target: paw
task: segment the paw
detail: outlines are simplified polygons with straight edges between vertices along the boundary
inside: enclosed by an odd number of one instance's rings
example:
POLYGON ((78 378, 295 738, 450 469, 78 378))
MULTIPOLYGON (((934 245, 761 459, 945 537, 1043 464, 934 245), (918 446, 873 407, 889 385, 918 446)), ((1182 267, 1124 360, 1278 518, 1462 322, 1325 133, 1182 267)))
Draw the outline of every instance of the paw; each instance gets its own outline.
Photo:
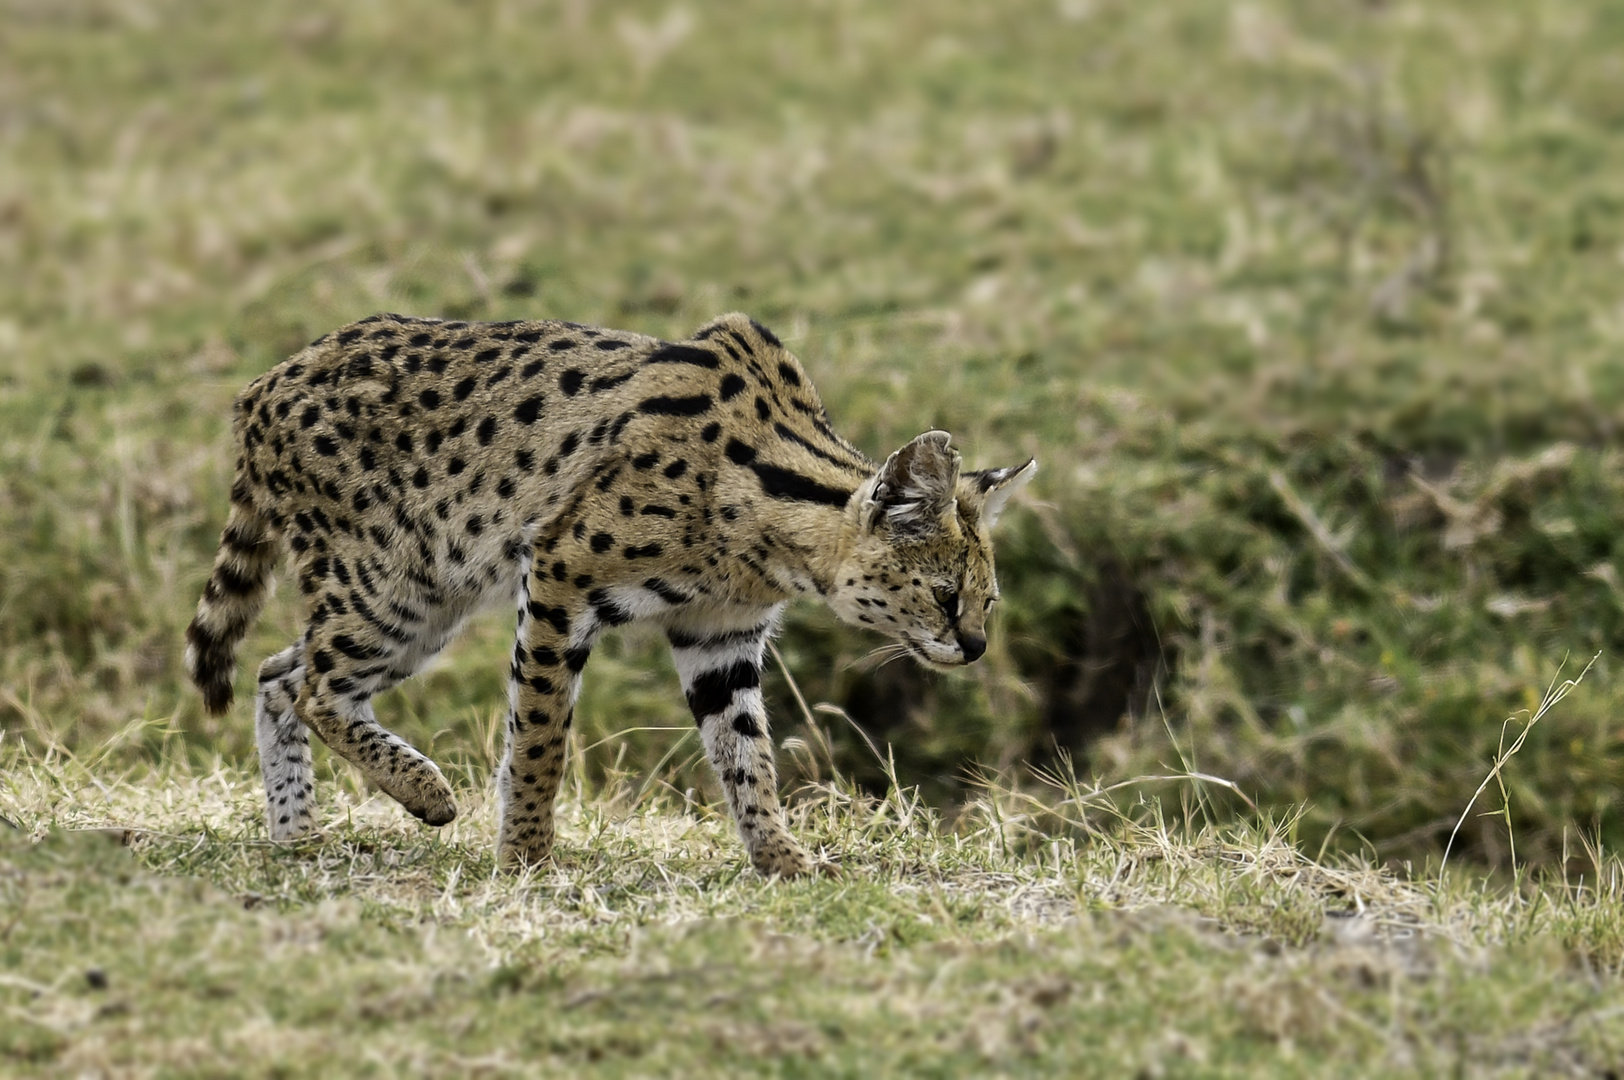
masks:
POLYGON ((437 769, 424 768, 404 775, 390 778, 388 783, 379 785, 385 793, 398 802, 411 814, 428 825, 436 827, 446 825, 456 818, 457 810, 449 785, 437 769))
POLYGON ((553 846, 553 837, 548 835, 543 837, 531 837, 518 840, 502 839, 498 846, 498 862, 501 869, 507 872, 516 873, 541 865, 550 860, 553 846))
POLYGON ((756 870, 765 877, 779 877, 787 880, 807 875, 816 868, 805 851, 792 841, 782 841, 758 849, 752 853, 752 862, 756 870))
POLYGON ((269 838, 276 843, 289 844, 312 841, 319 841, 324 838, 316 829, 312 818, 308 811, 303 811, 290 815, 282 808, 272 807, 268 822, 269 838))
POLYGON ((457 817, 457 809, 448 792, 443 798, 432 799, 419 805, 403 804, 409 812, 429 826, 438 827, 448 824, 457 817))

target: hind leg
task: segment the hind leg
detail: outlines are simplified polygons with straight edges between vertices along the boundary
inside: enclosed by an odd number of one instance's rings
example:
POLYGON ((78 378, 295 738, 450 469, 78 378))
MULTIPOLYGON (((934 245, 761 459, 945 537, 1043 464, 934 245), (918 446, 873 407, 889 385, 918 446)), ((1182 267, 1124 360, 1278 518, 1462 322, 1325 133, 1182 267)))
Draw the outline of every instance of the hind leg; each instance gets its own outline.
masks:
POLYGON ((358 642, 365 627, 345 627, 339 622, 326 622, 318 629, 313 626, 304 657, 310 671, 295 703, 297 718, 317 734, 328 747, 359 768, 373 785, 401 804, 411 814, 433 827, 450 823, 457 813, 448 782, 435 764, 401 738, 377 723, 370 698, 409 675, 410 668, 396 669, 387 650, 358 642))
POLYGON ((267 803, 267 823, 272 841, 290 842, 312 832, 313 776, 307 731, 296 715, 295 704, 305 680, 305 641, 300 641, 266 660, 259 669, 256 703, 256 736, 267 803))

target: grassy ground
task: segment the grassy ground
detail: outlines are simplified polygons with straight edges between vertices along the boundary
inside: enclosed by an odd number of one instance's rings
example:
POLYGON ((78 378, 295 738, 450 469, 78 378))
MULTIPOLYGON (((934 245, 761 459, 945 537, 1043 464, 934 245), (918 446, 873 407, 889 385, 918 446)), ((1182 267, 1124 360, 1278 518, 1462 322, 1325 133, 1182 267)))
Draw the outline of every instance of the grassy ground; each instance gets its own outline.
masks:
POLYGON ((0 1071, 72 1074, 732 1075, 1603 1075, 1624 1056, 1624 865, 1603 858, 1583 882, 1548 881, 1520 896, 1486 891, 1472 874, 1414 885, 1355 861, 1305 859, 1282 828, 1178 830, 1113 821, 1098 799, 1037 805, 1008 791, 984 790, 951 828, 909 794, 873 801, 832 785, 799 802, 795 827, 812 845, 844 857, 842 878, 768 884, 745 870, 727 820, 664 798, 637 800, 629 789, 562 803, 561 857, 551 870, 521 878, 494 875, 482 788, 461 793, 467 816, 440 833, 422 828, 391 803, 350 790, 328 804, 327 843, 288 850, 260 838, 257 783, 240 772, 175 770, 130 781, 10 750, 0 807, 43 841, 0 834, 0 1071))
MULTIPOLYGON (((1062 0, 672 4, 505 0, 231 4, 220 0, 0 0, 0 741, 10 810, 30 832, 110 823, 143 830, 132 856, 49 846, 9 852, 7 886, 34 897, 0 948, 28 948, 8 1007, 27 1015, 7 1063, 192 1047, 198 1061, 269 1062, 255 1035, 292 1023, 319 1053, 352 1034, 389 1066, 449 1067, 452 1050, 517 1045, 440 1026, 421 998, 371 1020, 339 1002, 415 985, 475 1016, 542 1014, 626 973, 670 1045, 767 1056, 798 1039, 838 1064, 910 1023, 964 1051, 1035 1069, 1111 1029, 1150 1071, 1240 1070, 1251 1051, 1284 1069, 1355 1061, 1434 1072, 1456 1052, 1474 1068, 1579 1069, 1608 1059, 1599 1015, 1616 1006, 1616 932, 1594 887, 1624 840, 1624 691, 1612 653, 1624 634, 1624 377, 1619 279, 1624 247, 1624 20, 1607 5, 1534 0, 1361 3, 1062 0), (257 846, 246 715, 209 720, 181 678, 180 642, 224 516, 230 398, 250 377, 333 325, 380 309, 471 318, 564 317, 676 337, 734 307, 763 318, 803 357, 841 429, 876 456, 932 425, 951 429, 974 467, 1040 458, 1035 496, 1007 517, 998 557, 1005 598, 986 660, 958 678, 864 660, 875 643, 798 608, 779 646, 811 709, 776 672, 768 681, 788 784, 841 782, 801 808, 854 868, 845 882, 772 887, 739 878, 668 660, 652 640, 617 637, 595 652, 578 725, 574 850, 555 878, 491 880, 482 836, 420 837, 321 757, 337 845, 285 854, 257 846), (756 995, 804 1005, 826 970, 858 1026, 772 1027, 788 1008, 700 1007, 713 992, 647 973, 731 949, 785 957, 756 995), (1124 819, 1098 835, 1044 817, 1020 826, 1073 847, 964 845, 1004 829, 992 809, 1067 799, 1035 775, 1070 764, 1092 785, 1198 770, 1231 783, 1134 783, 1124 819), (1425 963, 1379 947, 1373 984, 1338 982, 1343 947, 1322 916, 1380 894, 1414 915, 1425 963), (212 996, 178 961, 216 920, 222 986, 267 986, 252 964, 325 966, 333 997, 212 996), (894 775, 956 825, 861 833, 891 780, 846 719, 894 752, 894 775), (179 936, 84 961, 64 927, 105 907, 179 936), (990 907, 917 939, 874 931, 1044 881, 1058 908, 990 907), (1370 889, 1294 909, 1289 883, 1358 872, 1370 889), (1447 885, 1435 878, 1444 844, 1505 744, 1521 749, 1464 820, 1447 885), (1109 862, 1188 916, 1131 914, 1145 897, 1088 877, 1109 862), (1014 988, 1052 957, 1070 988, 1046 1007, 1014 988), (1600 654, 1578 691, 1528 728, 1546 689, 1600 654), (724 929, 657 930, 692 918, 744 920, 736 945, 724 929), (1231 876, 1264 900, 1201 900, 1231 876), (602 873, 620 916, 589 922, 602 873), (104 993, 82 982, 90 962, 118 975, 104 993), (119 989, 168 954, 152 985, 119 989)), ((445 764, 476 809, 495 755, 508 625, 493 618, 379 707, 383 719, 445 764)), ((558 1015, 558 1068, 635 1030, 590 995, 558 1015)), ((299 632, 289 596, 269 608, 244 655, 268 655, 299 632)))

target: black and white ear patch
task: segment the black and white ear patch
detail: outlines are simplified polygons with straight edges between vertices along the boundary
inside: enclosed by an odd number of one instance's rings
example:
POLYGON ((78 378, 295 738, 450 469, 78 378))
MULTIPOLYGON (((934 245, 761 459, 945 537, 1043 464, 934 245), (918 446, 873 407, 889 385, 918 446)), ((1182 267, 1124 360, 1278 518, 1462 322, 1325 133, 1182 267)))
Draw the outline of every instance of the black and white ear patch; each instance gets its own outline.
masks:
POLYGON ((981 496, 979 515, 986 528, 991 528, 997 521, 1010 498, 1028 484, 1035 475, 1037 468, 1036 459, 1029 459, 1023 466, 975 471, 965 474, 966 479, 971 480, 977 493, 981 496))
POLYGON ((968 477, 973 478, 977 491, 983 494, 1007 482, 1019 469, 1013 467, 984 470, 968 473, 968 477))

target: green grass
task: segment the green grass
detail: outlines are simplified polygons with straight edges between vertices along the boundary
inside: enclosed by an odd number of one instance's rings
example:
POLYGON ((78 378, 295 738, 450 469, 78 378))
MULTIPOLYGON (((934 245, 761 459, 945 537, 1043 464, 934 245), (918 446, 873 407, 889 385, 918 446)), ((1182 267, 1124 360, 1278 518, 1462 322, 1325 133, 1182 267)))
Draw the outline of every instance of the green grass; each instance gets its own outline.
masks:
POLYGON ((663 797, 635 802, 627 790, 563 802, 557 865, 520 878, 493 873, 493 822, 480 789, 460 792, 466 815, 438 833, 411 821, 392 803, 351 790, 327 801, 326 843, 281 848, 262 840, 256 780, 229 768, 197 773, 178 766, 129 780, 8 749, 0 808, 26 831, 0 834, 0 1071, 271 1075, 333 1074, 802 1075, 1189 1075, 1598 1075, 1624 1054, 1617 1017, 1624 1008, 1624 865, 1601 855, 1584 881, 1546 880, 1518 895, 1486 890, 1469 876, 1415 883, 1354 860, 1310 861, 1278 826, 1180 830, 1096 812, 1073 824, 1009 790, 984 789, 951 826, 907 792, 877 802, 836 786, 803 793, 794 826, 812 846, 843 856, 842 878, 767 883, 746 870, 726 819, 663 797))
MULTIPOLYGON (((132 860, 40 847, 5 856, 32 905, 0 947, 35 941, 8 1005, 6 1065, 172 1052, 176 1069, 273 1068, 276 1025, 298 1030, 288 1071, 336 1052, 357 1069, 451 1071, 455 1054, 645 1071, 619 1042, 783 1070, 862 1066, 920 1032, 917 1071, 960 1069, 984 1051, 1006 1071, 1065 1069, 1090 1039, 1117 1031, 1100 1071, 1196 1072, 1371 1070, 1579 1071, 1618 1055, 1602 1038, 1619 985, 1610 855, 1624 846, 1624 691, 1613 654, 1624 635, 1624 313, 1624 21, 1607 6, 1531 0, 1363 3, 1074 0, 661 4, 506 1, 230 5, 219 0, 11 0, 0 7, 0 729, 10 810, 32 832, 114 822, 143 830, 132 860), (796 607, 779 648, 809 707, 777 670, 767 680, 783 769, 812 831, 848 856, 847 880, 772 887, 742 876, 667 657, 654 639, 627 634, 596 650, 580 711, 569 850, 557 874, 518 884, 489 877, 484 789, 497 752, 508 624, 483 620, 428 673, 379 700, 382 720, 433 754, 466 793, 467 831, 428 839, 368 800, 348 768, 319 756, 334 845, 285 853, 259 846, 247 710, 209 719, 181 675, 181 635, 208 569, 230 485, 229 404, 239 387, 308 339, 377 309, 470 318, 561 317, 676 337, 735 307, 771 324, 807 364, 839 428, 874 456, 935 425, 951 430, 973 467, 1040 458, 1041 476, 998 538, 1002 603, 985 660, 955 677, 867 658, 877 642, 796 607), (1417 921, 1423 967, 1382 948, 1373 987, 1345 974, 1322 913, 1286 886, 1355 871, 1417 921), (156 934, 85 961, 68 933, 102 909, 156 934), (919 792, 921 817, 883 843, 861 832, 876 805, 898 814, 893 779, 919 792), (319 988, 262 1005, 263 973, 303 966, 319 988), (1444 845, 1505 746, 1527 735, 1462 823, 1445 884, 1436 876, 1444 845), (1075 922, 998 908, 1030 879, 1075 922), (1045 1007, 1018 989, 1051 958, 1071 989, 1045 1007), (1071 844, 1054 864, 1042 840, 962 853, 1002 827, 1071 844), (1600 654, 1576 692, 1529 728, 1546 691, 1600 654), (1106 862, 1183 915, 1143 916, 1106 862), (183 960, 201 948, 233 994, 211 997, 183 960), (624 1006, 586 996, 620 974, 646 991, 624 1006), (784 975, 747 975, 745 957, 781 948, 784 975), (727 971, 659 981, 711 951, 727 971), (619 890, 600 926, 586 887, 619 890), (403 997, 371 1020, 355 1011, 398 988, 403 997), (114 973, 105 993, 82 984, 88 963, 114 973), (1252 899, 1200 898, 1233 877, 1252 899), (851 725, 895 757, 889 774, 851 725), (1138 781, 1197 772, 1223 781, 1138 781)), ((286 588, 243 649, 249 667, 299 631, 286 588)))

